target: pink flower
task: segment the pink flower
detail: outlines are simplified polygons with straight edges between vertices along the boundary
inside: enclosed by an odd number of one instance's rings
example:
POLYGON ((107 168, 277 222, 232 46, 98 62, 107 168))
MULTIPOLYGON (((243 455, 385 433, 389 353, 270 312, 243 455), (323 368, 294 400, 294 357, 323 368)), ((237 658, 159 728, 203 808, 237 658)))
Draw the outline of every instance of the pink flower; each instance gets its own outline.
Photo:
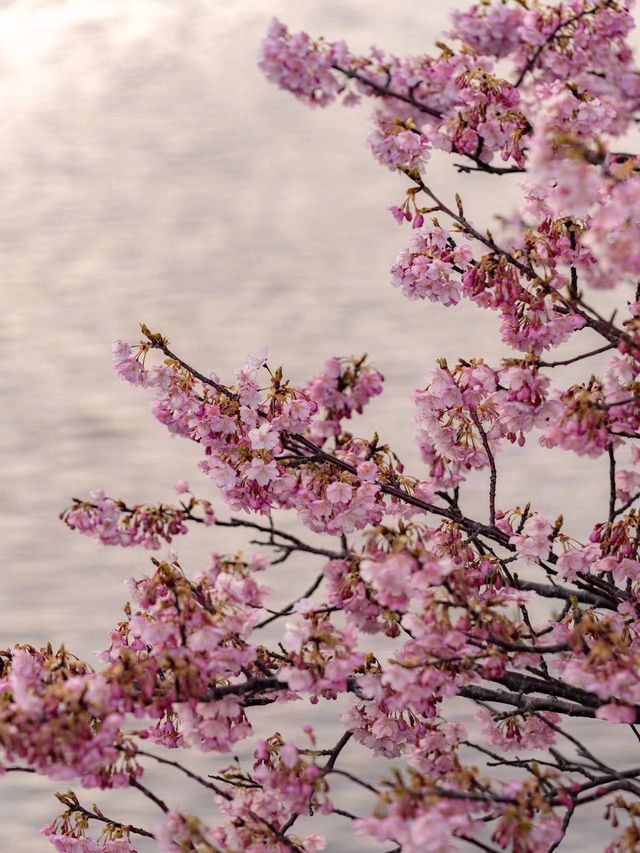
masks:
POLYGON ((519 554, 533 560, 540 558, 544 559, 548 557, 551 544, 550 537, 553 529, 551 524, 536 513, 528 517, 523 526, 522 530, 522 534, 512 536, 509 541, 515 545, 519 554))
POLYGON ((334 504, 341 503, 347 503, 351 500, 353 493, 353 488, 346 483, 337 481, 331 483, 326 490, 326 496, 329 501, 334 504))
POLYGON ((624 724, 632 724, 636 722, 637 714, 634 708, 613 702, 602 705, 596 710, 595 715, 597 718, 605 720, 611 723, 624 724))
POLYGON ((279 435, 276 431, 272 429, 270 423, 264 423, 259 427, 248 432, 248 436, 251 443, 251 447, 255 450, 273 450, 279 445, 280 439, 279 435))
POLYGON ((373 128, 368 138, 368 146, 378 161, 392 170, 401 167, 412 169, 421 167, 429 158, 429 140, 427 136, 419 131, 408 128, 402 121, 395 119, 389 119, 379 114, 375 118, 373 128))
POLYGON ((360 463, 357 467, 357 477, 363 482, 375 482, 378 475, 378 469, 374 462, 368 461, 360 463))
POLYGON ((253 480, 259 485, 264 486, 276 479, 278 473, 277 464, 273 461, 267 463, 262 459, 258 457, 254 457, 251 461, 249 467, 245 469, 244 473, 248 480, 253 480))

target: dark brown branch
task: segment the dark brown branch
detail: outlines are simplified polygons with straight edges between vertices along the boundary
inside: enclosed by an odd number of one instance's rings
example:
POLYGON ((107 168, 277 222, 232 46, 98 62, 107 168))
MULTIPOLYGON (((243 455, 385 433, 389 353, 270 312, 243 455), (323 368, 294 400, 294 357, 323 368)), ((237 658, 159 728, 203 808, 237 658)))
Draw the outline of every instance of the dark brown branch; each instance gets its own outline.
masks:
POLYGON ((328 760, 324 766, 324 771, 331 771, 334 767, 339 755, 352 737, 352 731, 346 731, 332 750, 328 760))
POLYGON ((436 796, 448 799, 473 802, 496 803, 500 803, 510 805, 515 805, 519 802, 516 798, 492 793, 476 793, 451 789, 443 789, 435 788, 428 791, 427 796, 436 796))
POLYGON ((638 403, 638 397, 629 397, 624 399, 610 402, 590 402, 591 407, 601 411, 608 411, 612 409, 638 403))
POLYGON ((611 429, 607 431, 613 436, 623 437, 636 440, 640 440, 640 433, 636 433, 625 431, 615 431, 611 429))
MULTIPOLYGON (((258 543, 263 545, 284 551, 288 554, 297 551, 325 557, 329 559, 339 559, 347 556, 347 552, 340 552, 324 548, 316 547, 304 542, 296 536, 276 528, 272 524, 268 527, 249 520, 232 517, 227 521, 216 520, 212 526, 230 528, 236 528, 240 527, 252 529, 269 535, 269 541, 258 543), (279 543, 276 539, 284 540, 279 543)), ((192 507, 180 502, 178 507, 162 504, 158 505, 158 509, 168 511, 177 508, 183 519, 200 524, 205 524, 205 519, 193 514, 192 507)), ((130 507, 121 500, 117 500, 118 507, 123 513, 133 516, 141 506, 130 507)), ((72 498, 73 504, 79 504, 92 507, 97 509, 97 505, 77 498, 72 498)))
POLYGON ((587 796, 576 802, 576 807, 593 802, 597 801, 614 792, 620 790, 625 790, 638 796, 639 790, 632 782, 613 782, 606 786, 602 786, 595 792, 588 796, 587 796))
POLYGON ((615 513, 615 517, 616 517, 622 514, 634 504, 640 497, 640 492, 639 492, 633 496, 627 501, 623 505, 619 506, 615 513))
POLYGON ((249 810, 249 813, 253 819, 265 825, 273 834, 278 841, 294 853, 304 853, 304 850, 297 845, 280 830, 264 818, 249 810))
POLYGON ((559 643, 545 646, 543 645, 539 646, 523 643, 513 643, 489 636, 488 642, 497 646, 506 651, 518 652, 544 655, 570 651, 571 647, 565 643, 559 643))
POLYGON ((347 818, 351 820, 357 820, 362 818, 352 813, 345 810, 333 807, 331 813, 347 818))
POLYGON ((551 853, 557 849, 564 839, 575 810, 576 806, 575 800, 567 807, 561 826, 561 833, 558 839, 553 843, 549 849, 549 853, 551 853))
POLYGON ((569 602, 573 599, 581 603, 612 610, 617 610, 617 604, 613 601, 585 590, 576 590, 558 585, 546 584, 529 581, 524 581, 517 578, 517 588, 524 591, 532 591, 545 598, 551 598, 562 599, 569 602))
MULTIPOLYGON (((619 772, 617 771, 592 779, 582 784, 576 794, 576 796, 588 790, 613 782, 619 782, 627 780, 633 780, 640 776, 640 767, 636 767, 631 769, 619 772)), ((587 801, 586 799, 578 801, 577 806, 587 801)))
POLYGON ((287 605, 282 609, 274 613, 255 625, 255 629, 265 628, 264 627, 282 617, 291 613, 298 601, 309 598, 318 588, 324 578, 324 574, 320 573, 316 578, 309 588, 292 602, 287 605))
POLYGON ((101 813, 99 814, 86 808, 76 801, 73 803, 66 799, 64 795, 57 795, 61 802, 66 806, 69 813, 77 813, 82 815, 88 819, 104 823, 122 830, 125 834, 129 833, 153 839, 155 838, 154 834, 140 827, 118 821, 107 817, 101 813))
POLYGON ((531 266, 521 262, 511 253, 496 244, 492 238, 479 232, 464 216, 448 207, 424 182, 418 172, 409 170, 403 170, 410 178, 434 203, 440 210, 456 222, 465 233, 482 243, 494 253, 503 257, 525 275, 534 280, 539 278, 537 273, 531 266))
POLYGON ((483 746, 467 740, 463 744, 494 760, 487 763, 487 767, 514 767, 526 770, 537 778, 540 778, 536 766, 546 766, 557 770, 574 773, 579 773, 590 779, 596 778, 581 765, 575 762, 570 762, 560 755, 557 750, 551 748, 550 753, 557 759, 555 763, 538 758, 508 759, 504 756, 483 746))
POLYGON ((561 366, 566 366, 602 353, 615 348, 613 342, 593 350, 568 359, 549 362, 542 361, 538 362, 538 366, 550 368, 561 366))
POLYGON ((596 715, 594 709, 585 707, 576 703, 566 701, 562 699, 537 697, 504 690, 490 689, 474 685, 469 685, 460 689, 459 693, 462 697, 482 702, 494 702, 512 706, 523 712, 531 712, 550 711, 573 717, 583 717, 592 718, 596 715))
POLYGON ((490 471, 489 508, 489 522, 491 526, 495 526, 496 514, 496 498, 497 476, 497 471, 494 457, 489 444, 488 438, 476 411, 470 410, 471 417, 480 435, 487 457, 490 471))
POLYGON ((544 724, 562 736, 575 746, 579 755, 592 762, 594 766, 606 772, 613 773, 614 770, 595 756, 583 743, 571 734, 563 730, 560 726, 555 724, 546 718, 540 718, 544 724))
POLYGON ((231 684, 212 688, 207 695, 199 701, 216 701, 230 695, 241 696, 258 692, 267 692, 284 690, 288 689, 287 684, 274 677, 268 678, 255 678, 236 684, 231 684))
POLYGON ((520 173, 526 173, 527 170, 518 166, 500 167, 487 164, 471 155, 465 154, 479 165, 471 166, 461 163, 453 163, 454 167, 461 173, 469 174, 475 172, 480 172, 498 175, 502 175, 520 173))
MULTIPOLYGON (((588 324, 601 335, 605 336, 603 330, 607 328, 615 332, 615 340, 613 336, 609 339, 617 346, 620 341, 624 341, 632 350, 635 350, 636 356, 640 355, 640 345, 637 340, 620 329, 613 325, 612 318, 608 320, 604 317, 595 309, 586 303, 582 297, 578 296, 574 302, 580 306, 593 317, 588 317, 588 324)), ((577 310, 578 315, 584 318, 585 314, 577 310)))
POLYGON ((231 795, 213 783, 194 773, 177 761, 170 760, 143 750, 136 749, 136 755, 144 756, 164 765, 173 767, 177 769, 189 778, 195 781, 199 784, 211 790, 226 799, 232 799, 231 795))
MULTIPOLYGON (((335 764, 341 752, 352 737, 352 731, 346 731, 334 747, 330 750, 321 750, 321 754, 330 756, 322 769, 325 774, 332 772, 335 764)), ((299 812, 294 812, 282 827, 281 832, 285 833, 293 826, 300 814, 299 812)), ((332 813, 337 813, 354 820, 359 818, 351 813, 334 808, 332 813)))
POLYGON ((500 684, 520 694, 542 693, 548 695, 569 700, 593 708, 598 708, 603 703, 597 696, 585 690, 551 679, 538 678, 517 672, 506 671, 500 676, 495 677, 490 680, 500 684))
POLYGON ((337 774, 346 778, 373 793, 379 795, 380 791, 376 787, 352 773, 343 769, 333 768, 327 773, 337 774))
POLYGON ((324 548, 316 547, 304 542, 297 537, 284 531, 277 529, 272 526, 267 526, 243 519, 233 517, 227 522, 222 522, 216 521, 214 526, 229 527, 241 527, 250 528, 268 534, 270 538, 277 537, 286 541, 289 545, 282 543, 273 542, 265 543, 277 548, 294 550, 326 557, 331 560, 343 558, 345 554, 340 552, 324 548))
POLYGON ((136 779, 130 778, 129 782, 131 786, 139 790, 143 795, 157 806, 165 814, 170 811, 169 807, 161 799, 145 786, 136 779))
POLYGON ((404 102, 412 106, 418 110, 435 118, 439 119, 443 119, 443 114, 439 111, 420 102, 410 95, 406 95, 390 89, 388 85, 381 85, 365 77, 361 72, 344 68, 337 64, 333 64, 332 68, 345 76, 371 88, 376 94, 382 97, 390 97, 404 102))
POLYGON ((459 835, 461 836, 456 836, 467 843, 487 853, 502 853, 496 848, 490 847, 490 846, 478 840, 464 835, 459 835))
MULTIPOLYGON (((230 695, 241 696, 250 696, 256 693, 264 692, 269 693, 289 689, 287 683, 275 677, 256 678, 252 678, 240 683, 226 685, 212 688, 206 695, 199 700, 203 702, 216 701, 230 695)), ((347 678, 347 692, 352 693, 360 698, 364 697, 357 683, 357 679, 353 677, 347 678)))
POLYGON ((169 349, 164 339, 159 335, 147 335, 153 347, 161 349, 164 354, 172 361, 174 361, 185 369, 194 377, 204 384, 212 387, 220 393, 235 401, 239 400, 239 396, 223 385, 205 376, 195 369, 186 363, 169 349))
POLYGON ((610 443, 608 447, 609 469, 609 505, 608 520, 611 524, 616 516, 616 464, 614 446, 610 443))
MULTIPOLYGON (((483 535, 511 551, 515 551, 515 546, 510 544, 509 537, 496 527, 491 525, 486 525, 468 518, 453 510, 437 506, 419 499, 409 493, 398 488, 378 481, 377 484, 383 493, 434 514, 452 521, 468 532, 478 535, 483 535)), ((357 476, 357 472, 355 467, 319 449, 308 439, 301 435, 296 434, 289 437, 312 452, 320 460, 357 476)))

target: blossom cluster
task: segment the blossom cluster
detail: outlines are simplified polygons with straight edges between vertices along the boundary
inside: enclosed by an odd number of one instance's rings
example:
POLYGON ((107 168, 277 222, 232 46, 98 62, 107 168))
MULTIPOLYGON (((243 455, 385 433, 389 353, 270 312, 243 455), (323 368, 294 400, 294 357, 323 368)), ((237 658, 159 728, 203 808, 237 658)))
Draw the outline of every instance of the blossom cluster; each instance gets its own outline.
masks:
POLYGON ((133 583, 132 592, 138 610, 127 609, 127 618, 111 634, 109 648, 101 655, 108 664, 107 674, 118 678, 121 690, 121 708, 132 714, 139 709, 154 723, 141 731, 140 735, 168 747, 192 745, 202 750, 228 751, 234 743, 250 734, 251 728, 241 704, 234 695, 216 697, 215 685, 232 679, 254 667, 259 652, 250 641, 251 630, 258 621, 267 590, 258 584, 252 574, 263 570, 268 563, 258 555, 248 564, 242 558, 212 556, 210 566, 192 581, 188 580, 177 564, 159 563, 153 576, 133 583))
POLYGON ((127 753, 121 727, 124 721, 123 713, 115 699, 113 686, 104 674, 92 672, 88 666, 61 648, 56 654, 50 649, 37 650, 29 646, 18 646, 0 653, 0 745, 8 761, 22 760, 33 766, 41 773, 57 780, 80 779, 85 787, 125 787, 141 772, 135 761, 127 753))
POLYGON ((534 426, 546 427, 550 379, 538 370, 535 362, 506 362, 502 369, 495 370, 481 360, 460 363, 451 370, 443 359, 440 366, 427 375, 425 388, 416 391, 413 396, 418 411, 416 416, 417 440, 424 459, 428 462, 434 482, 447 488, 456 485, 464 479, 466 470, 488 468, 492 456, 504 441, 524 445, 526 435, 534 426))
POLYGON ((377 160, 390 168, 414 168, 428 161, 430 139, 433 147, 469 156, 488 163, 496 152, 505 160, 513 159, 517 168, 523 165, 523 141, 530 132, 529 122, 520 109, 520 96, 516 88, 491 73, 492 63, 486 60, 475 67, 465 55, 443 50, 440 56, 400 60, 374 48, 369 56, 355 57, 343 42, 314 41, 305 33, 291 34, 281 22, 274 20, 263 43, 260 65, 267 78, 312 106, 327 106, 340 95, 346 105, 352 106, 364 95, 380 97, 380 102, 368 144, 377 160))
MULTIPOLYGON (((383 508, 379 487, 375 483, 375 455, 367 442, 352 442, 342 432, 341 421, 362 410, 371 398, 381 392, 382 376, 362 359, 342 360, 336 358, 326 361, 323 372, 311 380, 305 388, 297 389, 284 379, 280 369, 270 376, 270 386, 263 397, 258 374, 263 362, 251 361, 239 371, 237 384, 229 389, 216 380, 196 379, 182 364, 169 358, 163 366, 148 369, 142 365, 150 346, 143 341, 135 353, 129 345, 119 342, 114 350, 117 373, 129 383, 155 389, 154 416, 173 433, 200 443, 206 456, 199 465, 220 489, 230 507, 268 514, 273 507, 295 508, 306 524, 318 532, 349 532, 381 519, 383 508), (332 465, 325 464, 315 449, 331 436, 341 446, 335 451, 343 463, 344 473, 337 480, 332 465), (310 453, 314 465, 299 466, 310 453)), ((151 336, 152 345, 158 345, 157 337, 151 336)))
POLYGON ((88 815, 96 816, 96 814, 82 808, 76 796, 72 791, 57 795, 58 800, 67 807, 65 812, 48 825, 43 828, 42 833, 59 853, 137 853, 131 841, 129 828, 121 826, 118 822, 112 823, 106 820, 106 825, 98 842, 86 833, 91 824, 88 815))
POLYGON ((188 533, 188 521, 193 520, 201 522, 208 526, 215 524, 215 514, 210 502, 192 498, 188 505, 160 504, 156 506, 136 505, 130 508, 122 502, 109 498, 101 491, 95 491, 90 494, 88 501, 76 501, 59 516, 69 528, 88 536, 96 538, 103 544, 124 547, 141 545, 153 551, 161 548, 161 540, 170 543, 173 537, 188 533), (200 515, 192 514, 197 507, 200 515))
POLYGON ((412 238, 410 249, 402 252, 391 270, 391 285, 401 288, 403 295, 412 300, 425 299, 448 306, 457 304, 460 300, 462 291, 461 274, 467 269, 472 258, 469 245, 457 246, 448 233, 439 226, 426 233, 418 233, 412 238))

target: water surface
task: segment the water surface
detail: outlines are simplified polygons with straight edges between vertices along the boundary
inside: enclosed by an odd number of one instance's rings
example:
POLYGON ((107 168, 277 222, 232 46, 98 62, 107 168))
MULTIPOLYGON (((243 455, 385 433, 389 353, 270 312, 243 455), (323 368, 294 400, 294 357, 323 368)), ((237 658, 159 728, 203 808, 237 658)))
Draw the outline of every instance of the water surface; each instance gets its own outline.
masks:
MULTIPOLYGON (((402 54, 427 51, 455 3, 363 0, 333 2, 233 0, 135 0, 7 0, 0 6, 0 92, 5 110, 0 135, 2 323, 3 475, 0 538, 3 544, 1 647, 17 641, 60 644, 91 658, 119 617, 125 596, 124 578, 147 571, 146 552, 105 549, 66 530, 56 517, 69 500, 97 487, 133 502, 171 499, 174 481, 186 475, 202 496, 213 496, 209 482, 195 470, 196 448, 172 439, 149 417, 146 396, 117 381, 110 367, 109 343, 116 338, 135 339, 139 319, 169 335, 176 350, 192 363, 230 378, 248 354, 270 345, 273 360, 300 382, 315 373, 328 355, 368 352, 387 377, 387 389, 363 420, 363 434, 377 428, 417 473, 421 468, 413 445, 409 394, 438 357, 499 357, 495 319, 464 305, 455 311, 408 302, 388 286, 388 267, 409 236, 394 224, 385 208, 403 199, 403 180, 380 168, 366 152, 367 109, 310 111, 264 81, 256 67, 257 47, 271 15, 365 51, 372 41, 402 54)), ((603 473, 603 464, 533 449, 525 471, 519 456, 505 453, 500 462, 499 501, 509 507, 535 494, 540 511, 564 515, 582 531, 606 501, 583 481, 603 473)), ((3 849, 24 853, 52 849, 36 831, 57 813, 53 782, 13 777, 1 781, 3 849)), ((430 173, 434 187, 447 194, 460 187, 468 211, 483 220, 517 189, 518 178, 467 177, 463 185, 436 156, 430 173)), ((184 567, 201 568, 209 551, 241 548, 247 538, 222 531, 198 532, 177 543, 184 567)), ((151 826, 157 818, 135 792, 124 797, 95 792, 106 813, 151 826)), ((316 563, 298 559, 273 575, 280 601, 306 586, 316 563)), ((262 730, 295 729, 308 720, 309 708, 301 703, 282 721, 275 710, 261 709, 262 730)), ((202 809, 209 799, 183 785, 157 783, 176 807, 202 809)), ((465 500, 470 512, 486 513, 486 483, 477 477, 465 500)), ((567 850, 583 849, 594 823, 584 819, 567 850)), ((317 727, 328 743, 337 731, 325 715, 317 727)), ((337 838, 329 849, 365 851, 337 838)), ((210 772, 222 762, 201 756, 199 766, 210 772)), ((355 747, 348 760, 359 763, 355 747)))

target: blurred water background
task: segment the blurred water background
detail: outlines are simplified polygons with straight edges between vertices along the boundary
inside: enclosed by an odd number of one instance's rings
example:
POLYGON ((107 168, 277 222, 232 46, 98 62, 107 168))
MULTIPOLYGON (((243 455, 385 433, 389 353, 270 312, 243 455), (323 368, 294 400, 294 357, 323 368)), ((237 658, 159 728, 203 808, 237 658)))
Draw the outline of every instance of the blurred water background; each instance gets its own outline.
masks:
MULTIPOLYGON (((421 468, 412 437, 410 393, 438 357, 500 357, 496 319, 464 305, 453 311, 406 301, 388 285, 388 266, 410 235, 393 222, 386 208, 404 198, 404 181, 378 166, 364 149, 369 107, 311 111, 266 82, 256 67, 257 48, 271 16, 365 51, 373 42, 400 54, 428 52, 458 1, 296 0, 6 0, 0 3, 0 95, 4 114, 0 129, 1 372, 3 466, 0 525, 2 548, 0 648, 17 642, 62 644, 91 660, 118 619, 126 596, 123 579, 148 571, 145 551, 107 549, 69 532, 56 517, 72 498, 97 487, 131 502, 172 499, 175 480, 186 476, 200 496, 213 497, 212 485, 194 468, 198 449, 170 437, 149 415, 147 399, 114 377, 108 346, 114 338, 136 340, 138 320, 169 335, 176 351, 206 372, 213 369, 229 380, 248 354, 270 345, 272 365, 282 364, 295 381, 311 377, 329 355, 369 353, 386 377, 386 390, 362 420, 362 435, 378 429, 418 474, 421 468)), ((507 508, 534 496, 538 510, 553 515, 564 512, 568 528, 582 534, 605 507, 606 497, 596 486, 604 465, 531 447, 525 469, 519 454, 504 453, 500 460, 499 505, 507 508)), ((23 853, 52 849, 37 831, 58 812, 53 783, 13 775, 0 781, 2 850, 23 853)), ((449 197, 459 188, 468 213, 487 225, 494 210, 512 204, 519 177, 457 177, 449 162, 435 155, 429 174, 433 186, 449 197)), ((300 705, 292 710, 258 709, 260 731, 299 730, 313 715, 326 746, 336 738, 335 707, 300 705)), ((197 531, 175 544, 185 567, 194 572, 205 565, 208 552, 246 547, 247 536, 217 530, 197 531)), ((158 817, 137 792, 116 796, 94 792, 83 799, 97 800, 107 814, 152 827, 158 817)), ((318 565, 295 557, 272 575, 280 603, 304 589, 318 565)), ((205 811, 210 797, 174 781, 162 788, 176 807, 205 811)), ((597 820, 583 817, 565 850, 597 849, 597 820)), ((466 491, 465 506, 478 516, 486 512, 486 481, 477 477, 466 491)), ((327 849, 358 851, 374 849, 337 833, 327 849)), ((636 746, 627 737, 602 745, 610 758, 636 746)), ((207 773, 229 762, 206 756, 197 762, 207 773)), ((342 805, 357 810, 365 801, 345 795, 342 805)), ((356 767, 362 757, 354 747, 344 760, 356 767)))

